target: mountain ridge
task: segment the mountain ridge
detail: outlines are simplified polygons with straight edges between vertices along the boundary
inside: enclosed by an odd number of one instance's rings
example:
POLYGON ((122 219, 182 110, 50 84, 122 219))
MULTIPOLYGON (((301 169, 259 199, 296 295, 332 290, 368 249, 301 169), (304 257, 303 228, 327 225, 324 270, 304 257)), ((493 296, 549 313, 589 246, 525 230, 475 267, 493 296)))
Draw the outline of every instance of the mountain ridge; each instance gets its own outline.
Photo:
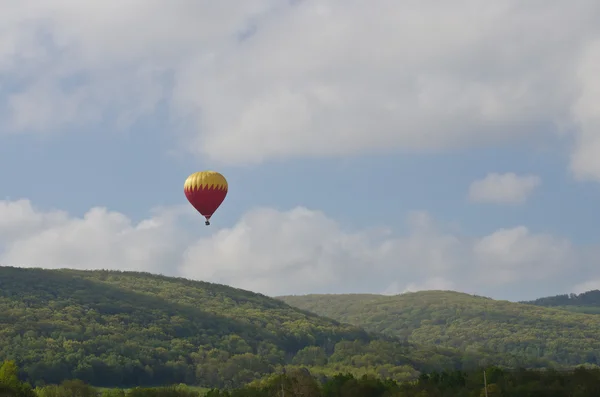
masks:
POLYGON ((525 359, 540 360, 551 366, 575 365, 583 363, 600 364, 600 336, 596 334, 600 326, 600 316, 572 312, 558 308, 498 300, 452 291, 422 291, 391 296, 371 296, 367 298, 352 294, 318 294, 299 296, 281 296, 277 298, 291 305, 346 323, 362 327, 367 330, 396 336, 418 344, 450 347, 465 352, 478 348, 500 354, 510 353, 525 359))
MULTIPOLYGON (((0 360, 14 359, 22 369, 21 376, 33 384, 40 385, 76 378, 99 387, 123 387, 181 383, 209 387, 237 387, 277 373, 284 368, 307 368, 316 376, 330 376, 342 372, 357 375, 369 374, 401 380, 415 379, 420 373, 450 369, 465 369, 492 364, 507 367, 571 366, 598 362, 595 354, 589 356, 575 344, 581 337, 555 341, 567 349, 557 353, 550 347, 536 345, 533 341, 542 336, 541 329, 533 330, 525 347, 522 339, 510 339, 510 328, 517 331, 531 326, 526 318, 510 323, 505 330, 493 326, 498 316, 503 316, 494 307, 498 302, 486 297, 474 297, 464 293, 442 292, 411 294, 410 314, 419 321, 418 327, 405 317, 402 334, 384 329, 366 329, 342 319, 334 319, 262 294, 224 285, 148 273, 123 271, 23 268, 0 266, 0 360), (490 332, 498 334, 492 339, 506 348, 483 343, 490 332), (461 327, 458 343, 449 343, 461 327), (431 336, 436 327, 445 331, 431 336), (475 321, 478 316, 484 319, 484 323, 475 321), (467 305, 460 309, 460 299, 467 305)), ((529 305, 522 305, 543 314, 559 313, 571 318, 573 333, 587 333, 600 317, 529 305)), ((372 294, 354 294, 343 304, 351 311, 365 300, 375 308, 380 298, 372 294)), ((392 308, 383 312, 372 311, 380 323, 402 319, 403 311, 392 308)), ((511 302, 499 302, 504 305, 520 305, 511 302)), ((317 299, 328 295, 312 295, 317 299)))
POLYGON ((368 331, 292 307, 279 300, 256 293, 222 285, 146 273, 134 272, 0 267, 0 360, 14 359, 23 370, 22 376, 34 384, 59 383, 64 379, 77 378, 94 385, 105 387, 183 383, 211 387, 238 386, 279 371, 282 366, 303 366, 318 374, 332 374, 341 371, 360 375, 368 373, 400 379, 415 378, 420 372, 443 368, 460 368, 462 356, 449 349, 419 346, 368 331))

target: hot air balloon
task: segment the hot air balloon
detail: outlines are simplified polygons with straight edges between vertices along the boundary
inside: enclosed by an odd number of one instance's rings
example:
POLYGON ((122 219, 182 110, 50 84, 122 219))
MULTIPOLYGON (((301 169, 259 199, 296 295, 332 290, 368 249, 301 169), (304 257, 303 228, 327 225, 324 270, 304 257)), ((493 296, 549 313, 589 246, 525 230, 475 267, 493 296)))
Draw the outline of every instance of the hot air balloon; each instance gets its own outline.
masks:
POLYGON ((205 225, 210 225, 210 218, 219 207, 226 197, 228 190, 228 183, 223 175, 214 171, 202 171, 191 174, 186 180, 184 184, 184 192, 189 202, 200 214, 206 218, 205 225))

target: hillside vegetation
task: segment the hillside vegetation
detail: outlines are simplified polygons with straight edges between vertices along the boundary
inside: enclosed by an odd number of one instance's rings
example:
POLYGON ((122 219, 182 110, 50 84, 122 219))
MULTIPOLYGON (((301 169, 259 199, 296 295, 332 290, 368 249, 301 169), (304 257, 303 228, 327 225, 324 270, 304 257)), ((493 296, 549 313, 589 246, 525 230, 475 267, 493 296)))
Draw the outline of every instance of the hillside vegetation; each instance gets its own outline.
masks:
MULTIPOLYGON (((322 295, 286 296, 278 298, 293 306, 373 331, 395 336, 417 344, 434 344, 458 349, 465 352, 481 349, 501 354, 513 354, 527 364, 535 361, 553 365, 569 366, 583 363, 600 364, 600 315, 574 313, 558 309, 497 300, 449 291, 425 291, 394 296, 370 295, 322 295)), ((507 358, 509 365, 518 366, 516 359, 507 358)))
POLYGON ((0 267, 0 360, 14 360, 22 369, 22 378, 39 385, 75 378, 96 386, 121 387, 183 383, 211 387, 238 386, 280 370, 281 365, 309 367, 314 374, 332 374, 342 371, 359 375, 370 373, 401 379, 415 378, 422 371, 460 367, 460 357, 449 351, 433 348, 427 349, 369 334, 356 326, 346 325, 289 306, 279 300, 226 286, 141 273, 104 271, 48 270, 0 267))
POLYGON ((549 297, 540 298, 532 301, 525 301, 520 303, 528 304, 546 307, 550 307, 575 312, 593 314, 600 314, 600 290, 594 290, 578 294, 566 294, 549 297))

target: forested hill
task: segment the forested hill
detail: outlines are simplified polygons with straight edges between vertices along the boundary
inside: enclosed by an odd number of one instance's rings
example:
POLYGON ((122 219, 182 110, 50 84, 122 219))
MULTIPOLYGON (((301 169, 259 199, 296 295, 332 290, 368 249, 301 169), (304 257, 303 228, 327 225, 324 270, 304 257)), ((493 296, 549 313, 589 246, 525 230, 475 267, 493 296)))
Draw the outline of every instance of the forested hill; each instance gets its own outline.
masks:
POLYGON ((526 360, 537 359, 563 365, 586 363, 600 364, 600 316, 596 315, 576 313, 556 309, 479 297, 451 291, 424 291, 393 296, 373 295, 322 295, 284 296, 279 298, 290 305, 347 323, 363 327, 368 330, 406 338, 411 342, 422 344, 433 344, 460 349, 465 352, 480 348, 502 354, 513 353, 526 360))
POLYGON ((372 335, 355 326, 347 325, 293 308, 282 302, 259 294, 220 285, 141 273, 105 271, 44 270, 0 267, 0 360, 14 359, 23 370, 22 377, 34 384, 57 383, 65 379, 77 378, 97 386, 161 385, 179 383, 206 386, 238 386, 280 369, 280 365, 308 367, 315 374, 334 374, 340 371, 357 374, 370 373, 402 379, 418 376, 419 371, 458 367, 461 357, 451 352, 435 348, 422 348, 372 335))
POLYGON ((600 314, 600 290, 594 290, 578 294, 566 294, 549 297, 540 298, 533 301, 525 301, 520 303, 528 304, 546 307, 551 307, 576 312, 594 314, 600 314))

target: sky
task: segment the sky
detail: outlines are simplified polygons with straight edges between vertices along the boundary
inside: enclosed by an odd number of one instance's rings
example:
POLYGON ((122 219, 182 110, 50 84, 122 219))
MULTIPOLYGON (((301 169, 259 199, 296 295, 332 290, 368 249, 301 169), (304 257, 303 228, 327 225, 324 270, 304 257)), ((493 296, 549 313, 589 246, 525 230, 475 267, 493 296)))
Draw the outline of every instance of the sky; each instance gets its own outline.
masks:
POLYGON ((0 264, 7 266, 134 270, 222 283, 272 296, 313 293, 401 293, 420 290, 447 289, 515 301, 600 288, 600 24, 600 3, 596 0, 481 1, 391 0, 75 0, 0 1, 0 264), (221 172, 229 182, 229 194, 206 228, 203 218, 186 202, 182 186, 189 173, 209 169, 221 172))

